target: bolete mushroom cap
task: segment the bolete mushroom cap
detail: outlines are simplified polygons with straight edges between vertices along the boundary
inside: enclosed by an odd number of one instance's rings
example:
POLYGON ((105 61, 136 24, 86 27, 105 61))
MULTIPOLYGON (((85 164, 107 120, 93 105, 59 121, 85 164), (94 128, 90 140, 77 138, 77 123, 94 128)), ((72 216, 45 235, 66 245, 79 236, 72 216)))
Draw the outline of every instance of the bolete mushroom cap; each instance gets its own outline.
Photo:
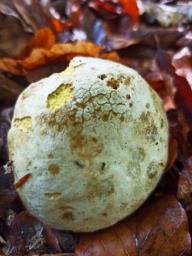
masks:
POLYGON ((13 160, 15 182, 18 193, 29 211, 45 223, 57 229, 86 232, 101 229, 112 225, 135 211, 146 199, 156 186, 166 165, 168 152, 168 123, 159 97, 139 74, 132 69, 111 61, 96 58, 80 57, 75 57, 70 63, 69 67, 63 72, 54 74, 31 85, 21 93, 16 104, 12 124, 8 137, 10 161, 13 160))

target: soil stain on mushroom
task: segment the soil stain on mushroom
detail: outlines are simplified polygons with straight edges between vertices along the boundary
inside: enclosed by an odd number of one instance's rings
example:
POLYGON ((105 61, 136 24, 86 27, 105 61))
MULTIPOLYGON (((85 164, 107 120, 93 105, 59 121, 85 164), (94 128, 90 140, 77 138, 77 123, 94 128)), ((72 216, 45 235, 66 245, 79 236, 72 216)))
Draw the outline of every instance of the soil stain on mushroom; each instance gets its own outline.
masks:
POLYGON ((90 200, 96 197, 100 197, 107 196, 105 197, 109 196, 114 193, 115 189, 114 187, 113 176, 108 177, 104 179, 97 179, 99 178, 93 175, 89 175, 91 176, 87 183, 86 187, 87 195, 88 200, 90 200))
POLYGON ((62 219, 69 220, 74 220, 74 216, 73 211, 74 208, 69 205, 65 204, 61 205, 60 204, 59 208, 62 212, 62 219))
POLYGON ((89 160, 95 157, 100 153, 102 152, 103 145, 102 144, 98 139, 92 136, 85 136, 81 134, 77 135, 72 138, 71 137, 71 141, 70 146, 73 153, 78 155, 81 159, 84 159, 89 160))
POLYGON ((156 141, 156 139, 158 135, 158 129, 156 125, 153 117, 148 110, 147 112, 142 112, 138 120, 135 121, 135 132, 139 134, 143 134, 143 135, 147 141, 152 142, 156 141))
POLYGON ((60 197, 61 195, 61 193, 59 192, 47 192, 45 193, 44 194, 44 195, 51 199, 56 199, 60 197))
POLYGON ((56 164, 50 164, 48 167, 48 171, 53 175, 57 175, 59 173, 60 169, 60 167, 56 164))
POLYGON ((49 153, 48 155, 48 159, 53 159, 54 157, 52 153, 49 153))
POLYGON ((118 89, 119 85, 120 85, 118 81, 119 80, 117 80, 113 78, 109 79, 107 82, 107 86, 113 88, 111 89, 116 89, 114 90, 118 89))

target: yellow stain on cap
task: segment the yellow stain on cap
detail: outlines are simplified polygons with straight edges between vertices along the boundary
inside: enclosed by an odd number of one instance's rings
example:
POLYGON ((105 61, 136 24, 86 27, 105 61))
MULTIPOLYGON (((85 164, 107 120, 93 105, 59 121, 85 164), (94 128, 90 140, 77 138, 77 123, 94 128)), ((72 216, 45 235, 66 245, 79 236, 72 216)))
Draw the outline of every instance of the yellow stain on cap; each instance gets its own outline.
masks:
POLYGON ((31 131, 32 127, 32 118, 30 116, 26 116, 22 118, 16 118, 14 121, 14 126, 21 130, 22 131, 27 133, 27 132, 31 131))
POLYGON ((61 196, 61 193, 59 192, 47 192, 43 194, 51 199, 55 199, 61 196))
POLYGON ((72 94, 72 88, 71 84, 62 84, 54 91, 52 93, 48 95, 47 102, 47 107, 50 109, 54 110, 58 108, 64 104, 67 101, 71 98, 72 94))

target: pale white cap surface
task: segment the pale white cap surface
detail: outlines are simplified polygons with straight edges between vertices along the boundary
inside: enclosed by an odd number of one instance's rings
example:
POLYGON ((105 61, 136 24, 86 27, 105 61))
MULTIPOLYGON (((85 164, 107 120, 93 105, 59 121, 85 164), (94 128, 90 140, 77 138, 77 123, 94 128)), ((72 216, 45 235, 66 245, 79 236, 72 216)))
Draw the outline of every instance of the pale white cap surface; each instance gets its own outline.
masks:
POLYGON ((168 135, 168 126, 166 117, 162 107, 161 100, 138 73, 132 69, 111 61, 94 58, 76 57, 71 61, 69 66, 64 72, 56 74, 32 84, 21 94, 16 104, 11 128, 9 132, 9 149, 10 159, 13 160, 15 180, 16 182, 26 175, 31 174, 30 178, 18 189, 18 193, 29 211, 40 219, 54 228, 77 231, 92 231, 110 226, 132 213, 143 203, 156 186, 162 174, 167 161, 168 135))

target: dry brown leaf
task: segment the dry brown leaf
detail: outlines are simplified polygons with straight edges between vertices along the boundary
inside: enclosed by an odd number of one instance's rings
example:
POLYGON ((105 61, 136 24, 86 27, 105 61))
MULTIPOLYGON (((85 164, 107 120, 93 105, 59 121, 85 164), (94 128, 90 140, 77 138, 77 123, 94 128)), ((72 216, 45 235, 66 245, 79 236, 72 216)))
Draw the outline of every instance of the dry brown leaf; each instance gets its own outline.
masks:
POLYGON ((66 252, 72 252, 74 251, 78 236, 70 232, 59 230, 49 228, 51 227, 45 226, 44 229, 44 231, 46 242, 50 249, 50 251, 59 253, 66 252))
POLYGON ((33 50, 36 49, 40 48, 49 49, 55 44, 56 40, 55 36, 52 30, 48 28, 43 28, 39 30, 38 30, 34 37, 28 45, 22 50, 21 55, 20 57, 25 58, 23 57, 28 57, 33 50))
MULTIPOLYGON (((35 0, 11 0, 19 16, 33 31, 37 31, 38 29, 42 27, 48 26, 50 25, 49 18, 45 12, 44 8, 43 7, 43 1, 35 0)), ((8 0, 3 0, 6 1, 8 0)))
POLYGON ((0 60, 0 70, 3 71, 8 72, 15 75, 22 76, 23 74, 22 68, 20 66, 18 62, 19 61, 14 60, 16 59, 3 58, 1 59, 0 60))
POLYGON ((0 57, 17 57, 20 53, 23 48, 28 43, 32 36, 32 34, 28 32, 25 31, 20 21, 16 18, 12 16, 8 16, 0 13, 0 57))
POLYGON ((192 204, 192 169, 192 156, 186 160, 184 167, 180 175, 178 186, 178 190, 177 195, 180 200, 183 200, 187 207, 190 204, 192 204))
POLYGON ((23 89, 23 87, 13 80, 7 77, 0 73, 0 102, 6 102, 7 104, 14 101, 16 99, 23 89))
POLYGON ((62 252, 62 250, 60 246, 59 241, 57 237, 54 232, 54 230, 47 226, 44 227, 45 231, 45 236, 46 242, 49 246, 50 249, 57 252, 62 252))
POLYGON ((176 53, 174 55, 172 61, 172 63, 176 70, 176 74, 180 76, 185 77, 192 89, 192 54, 191 50, 187 47, 184 47, 176 53))
MULTIPOLYGON (((67 63, 75 56, 83 56, 98 57, 106 59, 110 59, 114 61, 119 61, 119 55, 115 52, 111 52, 107 53, 103 52, 103 47, 94 43, 87 41, 79 41, 75 43, 55 43, 56 39, 54 33, 48 28, 41 28, 36 34, 29 44, 24 48, 20 56, 20 58, 16 59, 6 58, 0 59, 0 70, 8 72, 15 75, 25 76, 29 77, 29 81, 33 81, 41 79, 45 74, 39 75, 38 69, 45 67, 45 72, 46 76, 50 74, 49 70, 51 65, 51 73, 53 70, 52 66, 58 66, 59 63, 63 63, 62 67, 66 67, 67 63), (35 75, 30 73, 34 71, 35 69, 35 75)), ((54 70, 55 73, 61 71, 59 66, 59 69, 54 70)))
POLYGON ((148 206, 141 209, 135 214, 123 221, 108 229, 95 233, 82 235, 80 241, 76 249, 76 256, 127 256, 127 255, 134 256, 173 256, 184 255, 184 253, 189 253, 191 249, 191 240, 188 229, 188 222, 186 214, 180 203, 172 196, 166 196, 148 206))
POLYGON ((49 50, 41 48, 42 49, 34 49, 28 58, 20 62, 21 65, 25 71, 31 70, 43 65, 45 65, 51 63, 55 63, 55 62, 67 60, 68 61, 75 56, 79 55, 83 56, 100 57, 104 56, 106 58, 111 58, 114 60, 118 61, 119 59, 117 54, 115 53, 103 54, 102 51, 102 46, 99 46, 93 43, 86 41, 80 41, 76 43, 56 44, 49 50))
POLYGON ((170 135, 169 142, 168 158, 167 165, 165 170, 167 171, 171 168, 175 161, 177 157, 177 141, 174 137, 170 135))
POLYGON ((0 3, 0 13, 4 14, 5 16, 10 17, 10 16, 13 17, 19 21, 26 32, 32 32, 32 28, 29 25, 29 24, 24 21, 26 20, 23 20, 21 16, 17 11, 15 7, 14 0, 1 0, 0 3))

